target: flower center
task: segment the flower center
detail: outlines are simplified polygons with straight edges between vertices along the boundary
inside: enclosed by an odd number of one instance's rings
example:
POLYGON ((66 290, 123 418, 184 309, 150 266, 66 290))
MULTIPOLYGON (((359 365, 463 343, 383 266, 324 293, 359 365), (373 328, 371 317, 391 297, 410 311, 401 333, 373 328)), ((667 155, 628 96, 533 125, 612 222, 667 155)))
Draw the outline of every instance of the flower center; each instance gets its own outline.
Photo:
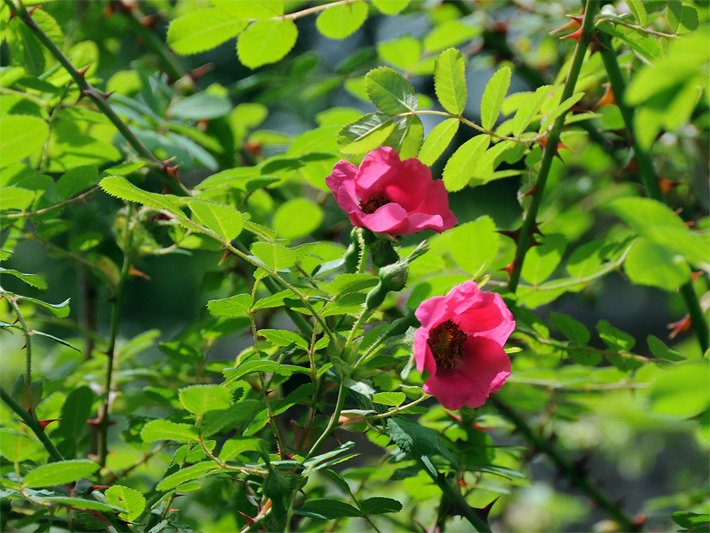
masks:
POLYGON ((455 367, 458 360, 462 359, 464 344, 468 336, 453 322, 449 320, 439 325, 432 330, 429 335, 428 344, 433 354, 438 367, 444 369, 451 369, 455 367))
POLYGON ((380 207, 389 203, 391 201, 385 197, 381 195, 371 196, 368 200, 361 202, 361 209, 364 213, 369 214, 373 213, 380 207))

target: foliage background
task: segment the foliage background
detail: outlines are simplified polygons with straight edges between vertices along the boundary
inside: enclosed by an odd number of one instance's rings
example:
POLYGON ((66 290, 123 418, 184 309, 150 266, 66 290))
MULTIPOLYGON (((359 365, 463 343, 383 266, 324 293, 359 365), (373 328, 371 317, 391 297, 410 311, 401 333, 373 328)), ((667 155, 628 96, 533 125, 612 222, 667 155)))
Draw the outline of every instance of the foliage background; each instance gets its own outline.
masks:
MULTIPOLYGON (((637 136, 652 155, 657 174, 674 185, 665 198, 680 217, 656 205, 613 200, 643 196, 618 105, 596 107, 608 78, 599 52, 586 58, 576 89, 584 93, 573 114, 595 113, 563 130, 561 159, 553 162, 540 214, 542 246, 530 248, 517 297, 512 378, 499 397, 542 442, 531 442, 503 410, 491 405, 451 417, 432 399, 405 412, 423 428, 433 429, 456 460, 438 452, 436 466, 461 488, 469 505, 480 509, 497 499, 489 519, 501 531, 613 529, 608 510, 591 505, 580 478, 599 486, 612 506, 650 529, 683 528, 707 511, 708 371, 696 338, 687 330, 669 342, 667 326, 687 313, 679 288, 690 281, 690 271, 707 265, 707 97, 708 57, 707 4, 628 1, 598 5, 623 73, 630 81, 629 104, 636 109, 637 136), (669 237, 662 230, 682 219, 695 225, 669 237), (573 468, 556 468, 548 459, 558 451, 573 468), (603 137, 601 145, 585 129, 588 123, 603 137), (552 290, 544 284, 567 283, 566 290, 552 290)), ((102 460, 98 441, 107 429, 110 450, 103 470, 86 474, 98 484, 129 486, 143 495, 148 505, 129 520, 137 530, 176 528, 215 532, 243 528, 273 494, 296 495, 296 508, 331 496, 354 506, 361 499, 386 496, 403 504, 369 519, 382 530, 405 530, 447 523, 452 531, 471 527, 442 501, 442 493, 383 423, 359 421, 337 430, 338 441, 354 441, 353 458, 309 477, 303 493, 267 486, 262 477, 218 470, 163 491, 155 486, 181 466, 210 461, 195 445, 147 439, 140 432, 152 418, 194 425, 177 389, 198 383, 223 383, 223 371, 254 356, 246 313, 217 317, 208 313, 207 302, 252 291, 253 268, 233 255, 224 257, 224 242, 196 232, 188 235, 150 202, 124 203, 96 187, 100 179, 124 174, 141 189, 160 193, 170 181, 160 166, 115 167, 127 161, 150 160, 127 144, 90 97, 80 99, 77 85, 4 3, 2 13, 3 44, 0 95, 2 246, 6 269, 41 275, 44 282, 3 271, 5 300, 17 293, 54 303, 71 300, 71 311, 52 313, 28 300, 20 304, 29 326, 79 347, 78 351, 37 334, 32 338, 34 379, 44 390, 29 400, 23 386, 27 351, 12 308, 4 305, 1 385, 42 420, 61 418, 45 430, 66 458, 102 460), (111 351, 112 325, 117 325, 112 426, 102 428, 107 353, 111 351), (32 132, 12 117, 38 117, 48 128, 32 132), (88 189, 86 199, 66 201, 88 189)), ((441 51, 455 46, 466 62, 465 117, 480 125, 484 90, 494 73, 507 66, 513 71, 508 95, 549 83, 561 90, 575 43, 548 33, 579 12, 579 2, 412 2, 400 12, 381 1, 329 21, 314 13, 296 19, 296 43, 283 59, 262 66, 259 47, 235 55, 236 2, 138 2, 130 9, 120 2, 57 2, 47 2, 31 16, 97 89, 116 92, 106 101, 157 159, 175 158, 181 183, 277 232, 240 235, 245 242, 274 240, 296 250, 304 272, 341 257, 350 241, 350 226, 330 197, 323 180, 339 158, 355 160, 385 139, 354 149, 337 132, 378 105, 365 91, 364 75, 384 64, 410 79, 421 109, 441 110, 434 84, 434 61, 441 51), (235 167, 216 188, 205 187, 205 178, 235 167), (186 74, 208 63, 212 66, 195 80, 186 74), (321 242, 309 258, 300 243, 321 242)), ((492 276, 487 287, 504 291, 516 243, 495 231, 519 228, 544 150, 528 141, 529 152, 496 164, 513 176, 470 175, 449 197, 461 226, 429 241, 431 250, 411 265, 406 291, 390 296, 370 320, 373 327, 402 318, 426 297, 445 293, 455 282, 492 276)), ((5 529, 55 522, 62 527, 103 527, 97 517, 45 498, 68 496, 122 506, 86 484, 19 494, 16 483, 48 459, 32 433, 3 403, 2 516, 5 529), (14 457, 15 443, 29 451, 14 457)), ((345 409, 370 409, 379 414, 420 397, 418 372, 403 373, 411 352, 411 330, 382 347, 381 357, 352 376, 367 386, 349 394, 345 409), (402 397, 373 404, 373 393, 405 393, 402 397)), ((345 337, 375 277, 373 265, 347 300, 330 282, 342 266, 314 282, 337 302, 345 319, 330 325, 345 337)), ((297 445, 311 400, 305 396, 275 422, 297 462, 309 449, 297 445)), ((361 519, 315 507, 292 522, 291 528, 366 527, 361 519)), ((265 409, 263 371, 228 387, 239 402, 246 398, 265 409)), ((303 307, 290 300, 256 315, 258 329, 295 329, 280 306, 303 307)), ((286 362, 308 367, 308 359, 288 342, 260 339, 259 350, 273 359, 286 350, 286 362)), ((334 408, 338 377, 327 373, 315 425, 322 432, 334 408)), ((463 124, 433 166, 434 176, 446 175, 446 161, 476 132, 463 124)), ((278 401, 308 381, 302 374, 277 373, 270 401, 278 401)), ((259 443, 231 463, 264 466, 259 443)), ((216 441, 225 441, 245 430, 243 419, 219 429, 216 441)), ((412 235, 396 246, 404 258, 422 238, 412 235)), ((255 433, 275 455, 272 426, 255 433)), ((511 97, 502 104, 503 116, 512 117, 521 103, 511 97)), ((708 282, 704 274, 694 279, 694 292, 702 298, 708 282)), ((441 117, 420 115, 428 136, 441 117)), ((319 366, 333 360, 333 346, 318 352, 319 366)), ((310 277, 293 270, 289 279, 303 288, 310 277)), ((286 1, 285 14, 315 5, 286 1)), ((409 428, 418 447, 430 434, 409 428)), ((266 521, 266 528, 283 528, 287 524, 266 521)), ((527 129, 537 134, 538 116, 527 129)), ((230 410, 246 413, 238 402, 230 410)))

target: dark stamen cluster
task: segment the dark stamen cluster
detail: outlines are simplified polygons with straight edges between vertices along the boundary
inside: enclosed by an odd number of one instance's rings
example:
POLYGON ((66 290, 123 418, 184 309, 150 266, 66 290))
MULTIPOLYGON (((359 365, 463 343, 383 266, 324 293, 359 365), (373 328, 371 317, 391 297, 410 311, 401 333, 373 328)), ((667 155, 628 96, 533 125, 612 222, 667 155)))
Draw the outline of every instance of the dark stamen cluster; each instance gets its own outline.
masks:
POLYGON ((380 207, 389 203, 391 201, 380 195, 370 197, 370 198, 366 200, 361 202, 361 209, 364 213, 369 214, 373 213, 380 207))
POLYGON ((451 369, 455 367, 457 362, 462 358, 464 346, 467 336, 454 322, 449 320, 437 326, 430 332, 428 344, 434 356, 438 368, 447 369, 451 369))

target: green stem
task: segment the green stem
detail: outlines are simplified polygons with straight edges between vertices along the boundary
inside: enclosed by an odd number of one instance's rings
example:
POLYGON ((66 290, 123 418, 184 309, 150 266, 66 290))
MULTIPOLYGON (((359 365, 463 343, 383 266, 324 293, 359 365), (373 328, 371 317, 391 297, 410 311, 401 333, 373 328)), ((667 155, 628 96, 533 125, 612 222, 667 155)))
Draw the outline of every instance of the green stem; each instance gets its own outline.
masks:
MULTIPOLYGON (((610 36, 600 31, 599 36, 602 42, 601 56, 613 90, 617 104, 621 112, 626 128, 631 140, 640 178, 650 197, 660 202, 667 203, 661 190, 650 152, 640 145, 635 134, 634 119, 634 109, 625 103, 626 83, 613 48, 610 36)), ((681 292, 691 319, 692 326, 698 340, 703 353, 709 348, 709 333, 707 324, 697 296, 690 280, 689 281, 681 287, 681 292)))
POLYGON ((326 428, 313 445, 304 460, 308 459, 314 455, 320 447, 335 429, 337 426, 344 403, 345 397, 345 389, 344 378, 342 378, 339 385, 338 394, 335 407, 328 424, 326 428))
POLYGON ((131 262, 130 254, 131 244, 131 213, 129 212, 125 229, 123 259, 119 280, 115 292, 112 307, 109 340, 107 351, 107 364, 105 382, 105 395, 102 414, 99 423, 98 455, 100 467, 105 467, 108 451, 108 432, 110 424, 110 402, 116 353, 116 343, 118 334, 123 287, 127 278, 131 262))
POLYGON ((25 403, 29 406, 29 412, 34 413, 34 400, 32 392, 32 333, 28 327, 23 315, 17 304, 17 297, 14 295, 5 294, 6 299, 12 308, 20 323, 23 334, 25 338, 25 377, 23 386, 24 390, 25 403))
MULTIPOLYGON (((530 205, 525 215, 518 241, 508 288, 512 292, 516 292, 524 260, 529 247, 538 212, 541 204, 547 179, 551 168, 552 160, 556 152, 567 113, 565 112, 556 119, 548 136, 534 189, 530 205)), ((585 8, 581 37, 576 47, 570 69, 560 101, 563 102, 573 94, 582 66, 589 42, 593 32, 594 17, 600 4, 592 0, 587 0, 585 8)))
POLYGON ((10 409, 15 412, 34 433, 41 442, 51 457, 52 461, 62 461, 65 459, 49 438, 37 420, 35 416, 26 410, 17 402, 2 388, 0 388, 0 399, 7 404, 10 409))
POLYGON ((478 516, 475 509, 471 507, 461 493, 452 486, 449 482, 435 467, 428 456, 422 456, 416 460, 422 468, 439 487, 449 502, 455 506, 457 512, 461 514, 474 528, 478 532, 486 533, 492 531, 487 523, 478 516))
POLYGON ((505 418, 512 422, 515 427, 534 448, 539 450, 549 457, 553 463, 571 482, 581 490, 597 505, 604 510, 617 521, 623 531, 639 531, 639 527, 625 514, 621 508, 604 494, 600 488, 595 485, 559 451, 552 441, 535 432, 522 417, 505 403, 495 396, 491 396, 489 400, 505 418))
MULTIPOLYGON (((19 17, 33 32, 41 43, 69 74, 78 86, 82 94, 90 98, 104 115, 108 118, 137 153, 152 165, 160 169, 164 166, 163 162, 152 153, 136 136, 129 127, 116 113, 109 104, 106 97, 94 88, 71 62, 62 51, 34 21, 24 5, 16 6, 9 0, 3 0, 12 12, 16 12, 19 17)), ((161 171, 159 174, 164 183, 175 193, 185 195, 187 192, 184 186, 161 171)))

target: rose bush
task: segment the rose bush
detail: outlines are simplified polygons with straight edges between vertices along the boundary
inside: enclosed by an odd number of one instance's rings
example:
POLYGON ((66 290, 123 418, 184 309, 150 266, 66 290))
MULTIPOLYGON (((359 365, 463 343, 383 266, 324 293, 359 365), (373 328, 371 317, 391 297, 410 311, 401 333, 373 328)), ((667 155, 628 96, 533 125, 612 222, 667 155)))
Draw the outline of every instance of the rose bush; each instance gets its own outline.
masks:
POLYGON ((415 333, 414 354, 418 370, 430 374, 424 385, 424 391, 436 397, 447 409, 458 409, 466 405, 473 408, 483 405, 490 394, 499 390, 510 376, 510 360, 502 347, 516 327, 513 317, 500 295, 480 290, 476 283, 469 281, 455 287, 445 296, 433 297, 421 303, 415 314, 422 326, 415 333))
POLYGON ((432 179, 430 168, 414 158, 401 161, 396 151, 389 147, 382 147, 369 153, 358 167, 347 161, 339 161, 326 181, 340 207, 348 214, 353 225, 393 236, 410 234, 429 229, 440 232, 455 225, 458 220, 449 208, 447 192, 442 181, 432 179))

